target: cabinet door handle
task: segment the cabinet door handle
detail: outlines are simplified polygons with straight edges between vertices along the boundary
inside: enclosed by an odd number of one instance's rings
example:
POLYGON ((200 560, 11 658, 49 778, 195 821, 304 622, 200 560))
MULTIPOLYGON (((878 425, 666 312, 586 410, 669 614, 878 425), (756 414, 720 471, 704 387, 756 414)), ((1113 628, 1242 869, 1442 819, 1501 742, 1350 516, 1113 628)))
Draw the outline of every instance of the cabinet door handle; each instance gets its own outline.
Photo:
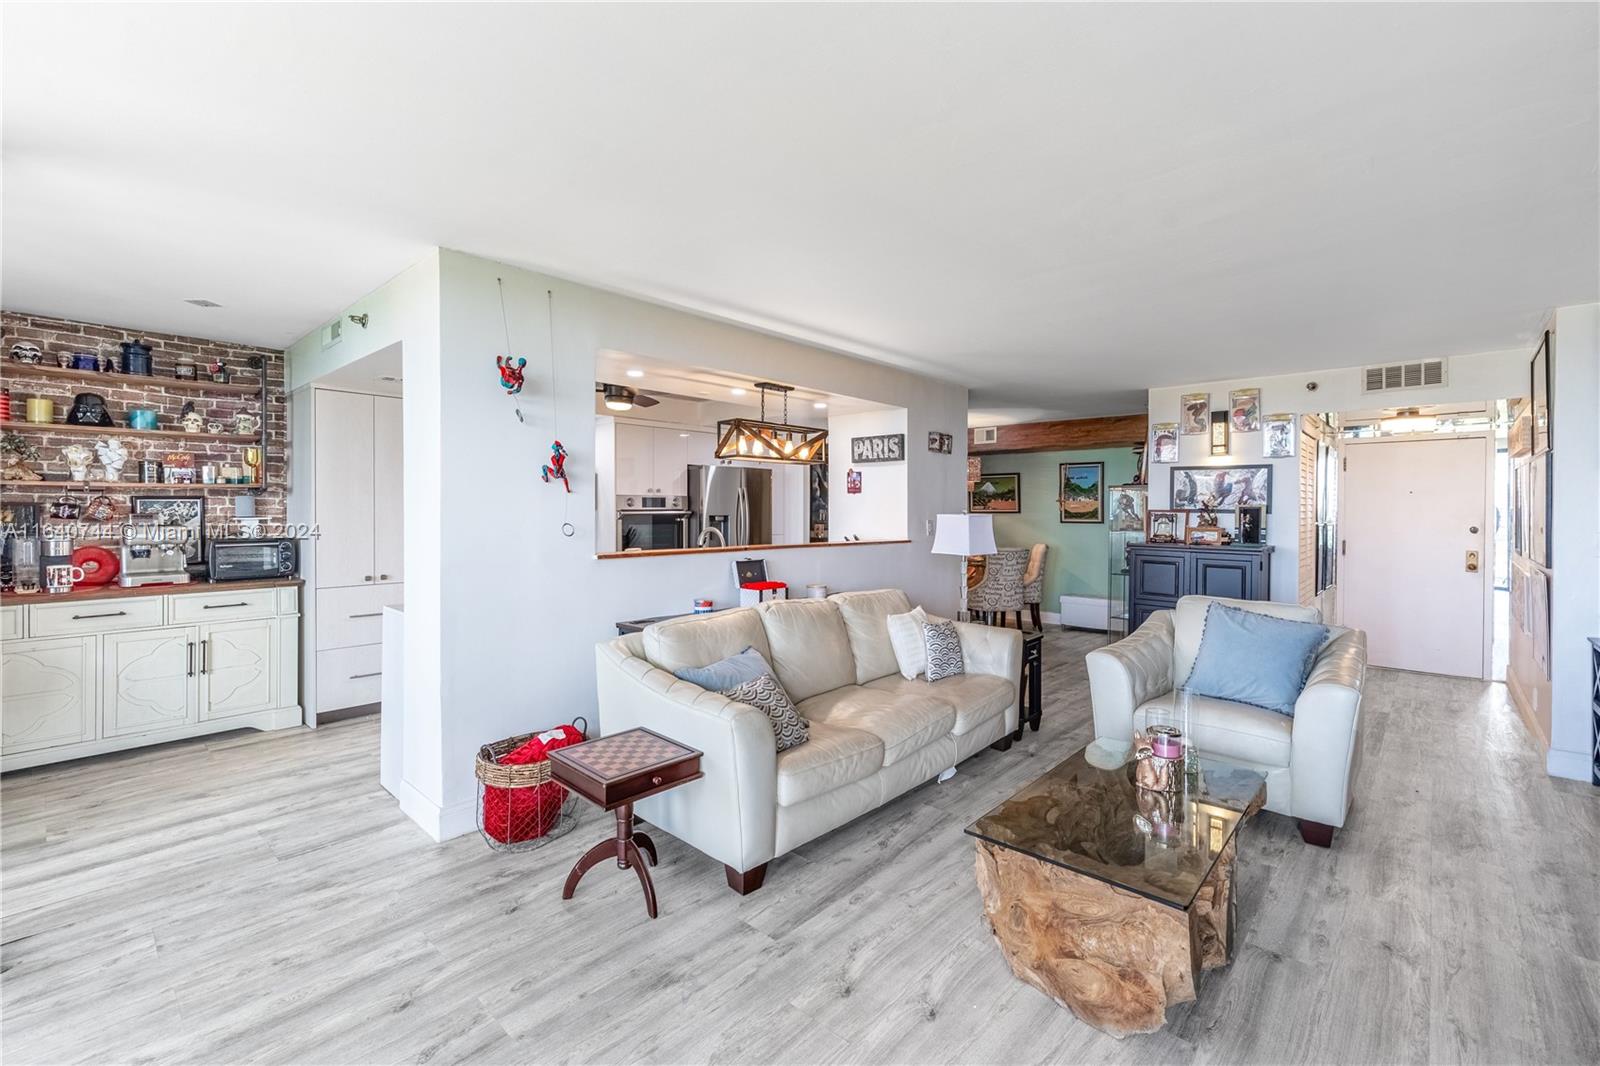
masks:
POLYGON ((363 581, 367 582, 371 582, 373 579, 372 575, 364 575, 363 581))
POLYGON ((389 574, 379 574, 379 580, 384 581, 389 580, 389 574))
POLYGON ((382 617, 382 612, 368 612, 364 613, 352 614, 347 617, 353 619, 377 617, 382 617))
POLYGON ((200 673, 205 674, 208 670, 208 665, 209 639, 205 639, 200 642, 200 673))
POLYGON ((195 645, 193 641, 186 642, 187 654, 186 676, 192 677, 195 676, 194 659, 195 645))
POLYGON ((124 616, 128 613, 124 610, 117 611, 87 614, 72 614, 71 620, 81 620, 116 617, 124 616))
POLYGON ((218 604, 209 604, 203 605, 202 609, 206 610, 244 607, 248 607, 249 603, 245 601, 241 601, 236 603, 218 604))
POLYGON ((374 672, 362 673, 348 676, 351 680, 382 676, 382 671, 376 671, 374 672))

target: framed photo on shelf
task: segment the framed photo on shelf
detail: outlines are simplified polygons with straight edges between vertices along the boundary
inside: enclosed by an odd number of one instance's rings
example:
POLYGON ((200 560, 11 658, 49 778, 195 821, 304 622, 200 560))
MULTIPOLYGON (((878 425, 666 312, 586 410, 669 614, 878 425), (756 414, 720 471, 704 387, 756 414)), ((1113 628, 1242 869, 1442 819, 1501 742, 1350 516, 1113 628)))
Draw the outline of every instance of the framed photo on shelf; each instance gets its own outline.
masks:
POLYGON ((155 518, 161 526, 184 526, 192 532, 185 549, 188 566, 201 565, 205 559, 204 548, 205 518, 206 501, 204 495, 186 496, 165 495, 161 496, 131 496, 129 518, 140 517, 155 518))
POLYGON ((985 473, 974 485, 970 493, 969 510, 974 513, 1020 513, 1020 473, 985 473))
POLYGON ((1197 510, 1206 496, 1216 496, 1216 507, 1222 510, 1233 510, 1244 504, 1262 504, 1271 512, 1272 466, 1265 463, 1224 467, 1174 467, 1171 471, 1171 508, 1182 510, 1197 510))
POLYGON ((1180 401, 1180 433, 1187 435, 1202 435, 1209 432, 1210 411, 1210 398, 1208 393, 1183 394, 1180 401))
POLYGON ((1120 485, 1111 487, 1109 491, 1109 532, 1144 532, 1148 493, 1148 485, 1120 485))
POLYGON ((1220 527, 1202 526, 1194 526, 1187 530, 1186 542, 1192 545, 1221 546, 1223 542, 1222 537, 1223 532, 1220 527))
POLYGON ((1182 541, 1185 532, 1186 512, 1164 509, 1148 511, 1146 538, 1148 543, 1177 543, 1182 541))
POLYGON ((1153 423, 1150 428, 1151 436, 1150 454, 1151 462, 1167 464, 1178 462, 1178 423, 1172 421, 1166 423, 1153 423))
POLYGON ((1260 413, 1260 390, 1255 388, 1230 391, 1230 419, 1233 432, 1255 432, 1261 428, 1260 413))
POLYGON ((1060 522, 1070 524, 1097 524, 1105 521, 1104 462, 1099 462, 1059 463, 1059 494, 1060 522))
POLYGON ((1266 543, 1266 508, 1258 504, 1240 505, 1236 510, 1235 525, 1235 539, 1242 544, 1258 545, 1266 543))
POLYGON ((1295 442, 1296 438, 1295 425, 1296 416, 1292 414, 1273 414, 1262 420, 1265 433, 1263 441, 1263 457, 1268 458, 1292 458, 1295 454, 1295 442))

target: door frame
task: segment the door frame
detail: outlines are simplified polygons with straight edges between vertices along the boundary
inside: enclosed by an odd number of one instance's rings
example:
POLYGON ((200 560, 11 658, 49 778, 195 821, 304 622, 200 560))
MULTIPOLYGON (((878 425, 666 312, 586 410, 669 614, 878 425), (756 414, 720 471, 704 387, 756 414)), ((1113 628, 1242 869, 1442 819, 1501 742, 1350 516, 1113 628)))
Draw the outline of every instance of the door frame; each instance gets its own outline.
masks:
POLYGON ((1480 649, 1479 680, 1491 680, 1494 631, 1494 586, 1492 564, 1494 517, 1494 461, 1495 435, 1488 431, 1472 431, 1451 434, 1417 433, 1365 438, 1346 438, 1341 441, 1339 519, 1339 571, 1341 585, 1348 572, 1348 557, 1345 553, 1346 520, 1350 514, 1352 476, 1347 463, 1349 448, 1384 444, 1413 443, 1446 440, 1477 439, 1485 443, 1485 480, 1482 498, 1485 512, 1479 522, 1485 546, 1480 549, 1480 574, 1484 576, 1481 615, 1482 640, 1480 649))

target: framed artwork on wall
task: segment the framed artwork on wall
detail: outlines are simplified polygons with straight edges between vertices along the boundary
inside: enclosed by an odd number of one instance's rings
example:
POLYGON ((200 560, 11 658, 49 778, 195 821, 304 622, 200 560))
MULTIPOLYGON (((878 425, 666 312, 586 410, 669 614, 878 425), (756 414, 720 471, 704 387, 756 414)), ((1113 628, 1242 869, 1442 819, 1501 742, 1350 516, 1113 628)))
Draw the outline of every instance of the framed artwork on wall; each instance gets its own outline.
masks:
POLYGON ((1253 432, 1261 429, 1260 414, 1260 390, 1255 388, 1230 391, 1230 419, 1233 432, 1253 432))
POLYGON ((974 513, 1020 513, 1020 473, 985 473, 974 486, 970 494, 969 510, 974 513))
POLYGON ((1197 510, 1208 496, 1214 496, 1217 508, 1231 511, 1244 504, 1260 504, 1271 510, 1272 467, 1269 463, 1226 467, 1174 467, 1170 474, 1171 493, 1170 498, 1172 509, 1197 510))
POLYGON ((1183 394, 1180 401, 1180 433, 1187 435, 1202 435, 1209 432, 1210 407, 1210 398, 1208 393, 1183 394))
POLYGON ((1150 456, 1153 463, 1171 464, 1178 461, 1178 423, 1172 421, 1166 423, 1153 423, 1150 428, 1151 434, 1150 456))
POLYGON ((1059 492, 1060 522, 1071 524, 1097 524, 1105 521, 1104 462, 1059 463, 1059 492))
POLYGON ((1263 420, 1265 435, 1263 442, 1263 457, 1268 458, 1292 458, 1295 454, 1295 416, 1291 414, 1272 414, 1263 420))
POLYGON ((1547 329, 1543 335, 1541 343, 1530 364, 1532 409, 1533 454, 1542 455, 1550 450, 1550 425, 1551 421, 1549 399, 1551 379, 1550 354, 1550 334, 1547 329))
POLYGON ((1148 485, 1129 484, 1110 487, 1109 493, 1109 532, 1144 532, 1146 518, 1148 485))

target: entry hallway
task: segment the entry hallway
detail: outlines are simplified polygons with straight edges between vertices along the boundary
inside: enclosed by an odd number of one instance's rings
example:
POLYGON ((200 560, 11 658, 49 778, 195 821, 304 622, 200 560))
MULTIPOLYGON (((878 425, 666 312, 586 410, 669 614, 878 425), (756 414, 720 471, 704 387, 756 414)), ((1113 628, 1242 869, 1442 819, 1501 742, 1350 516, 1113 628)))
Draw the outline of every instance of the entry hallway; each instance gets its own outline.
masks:
POLYGON ((282 734, 239 734, 7 776, 0 784, 5 1062, 216 1062, 689 1062, 1600 1062, 1600 789, 1547 777, 1501 686, 1375 670, 1365 702, 1364 750, 1352 818, 1330 852, 1303 845, 1292 821, 1264 812, 1244 829, 1239 877, 1240 950, 1230 968, 1207 975, 1198 1002, 1175 1010, 1161 1033, 1118 1041, 1093 1030, 1010 974, 981 919, 966 823, 1091 738, 1083 654, 1102 642, 1096 635, 1054 632, 1047 638, 1044 727, 1007 753, 984 752, 945 785, 930 784, 774 863, 763 890, 742 899, 727 890, 719 865, 659 832, 661 919, 646 919, 634 876, 601 866, 564 905, 559 885, 576 856, 609 831, 608 818, 589 808, 574 833, 531 855, 494 855, 476 835, 433 846, 377 786, 375 719, 282 734))

